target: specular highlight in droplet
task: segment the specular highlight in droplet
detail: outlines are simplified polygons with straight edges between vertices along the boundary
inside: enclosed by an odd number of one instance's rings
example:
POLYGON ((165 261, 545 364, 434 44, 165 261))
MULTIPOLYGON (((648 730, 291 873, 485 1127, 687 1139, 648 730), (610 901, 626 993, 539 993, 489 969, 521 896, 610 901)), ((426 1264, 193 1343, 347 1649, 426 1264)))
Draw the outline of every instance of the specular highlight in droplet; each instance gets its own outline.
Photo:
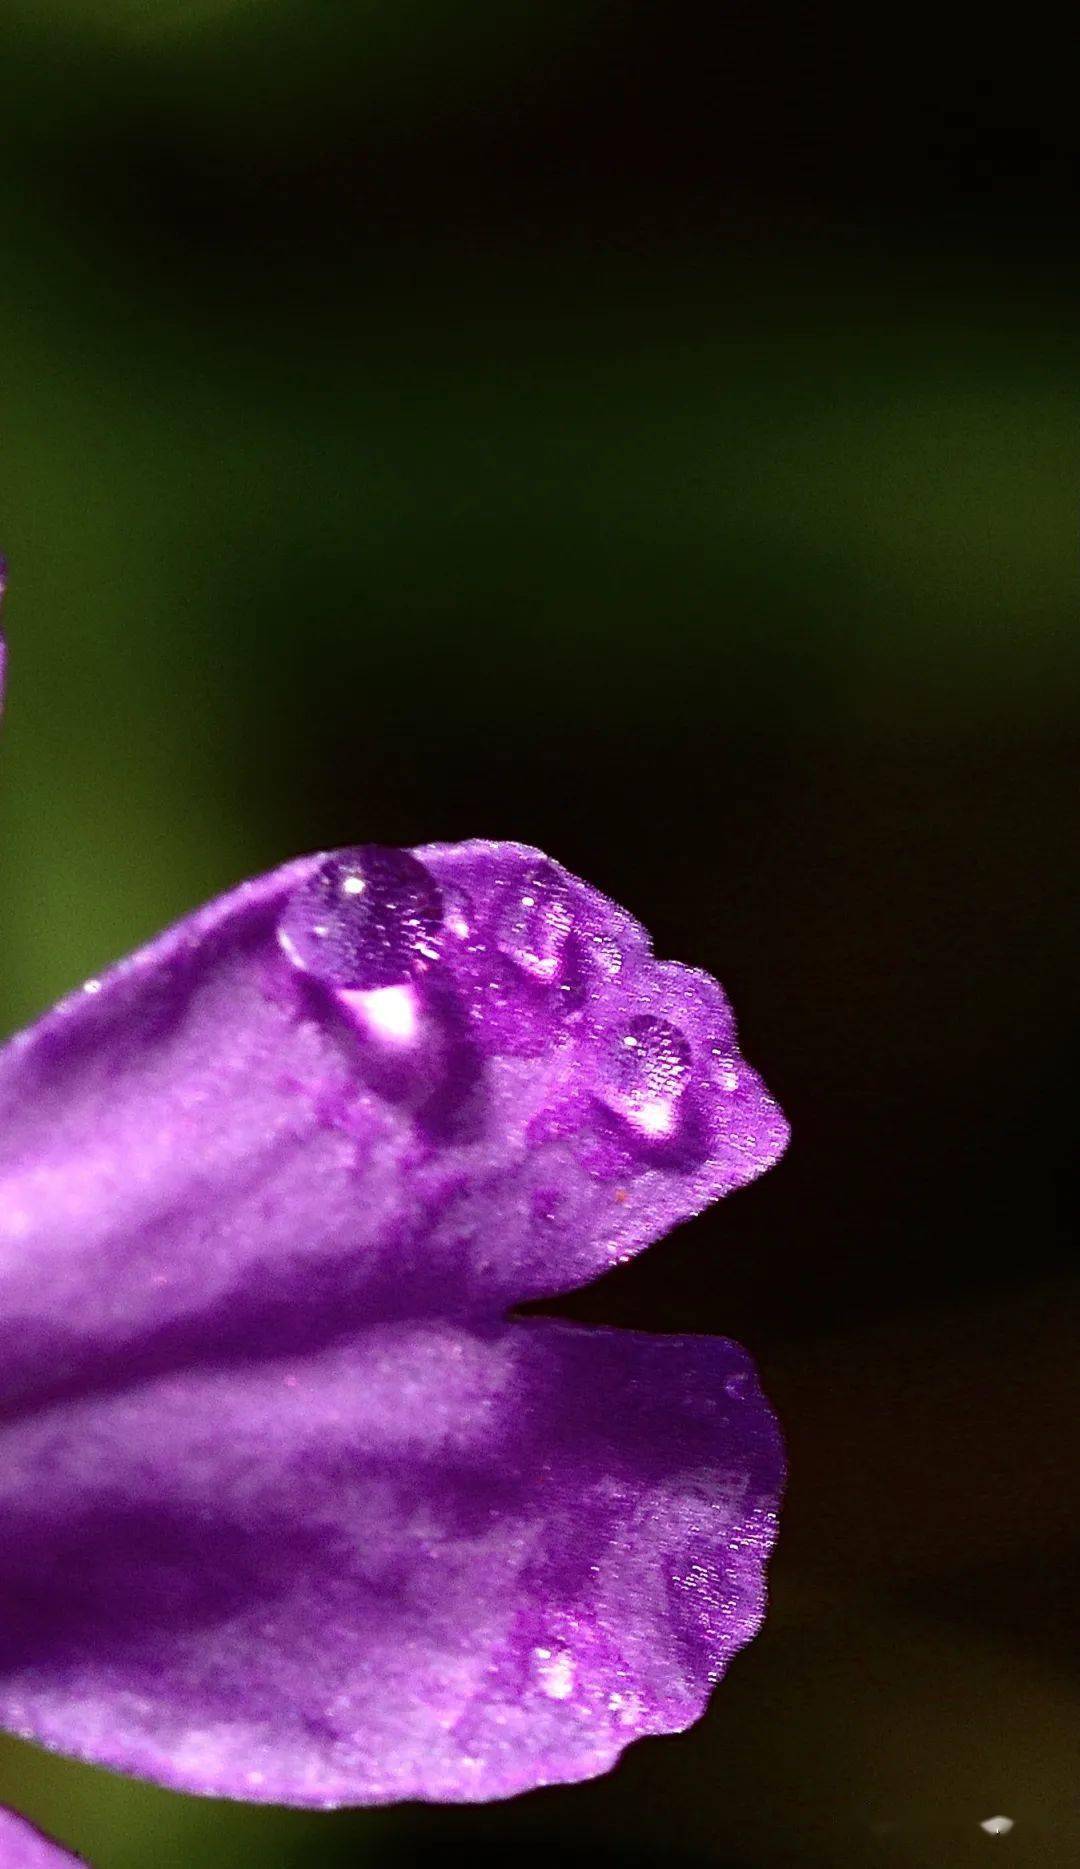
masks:
POLYGON ((368 991, 406 985, 439 957, 443 901, 438 884, 423 864, 408 851, 369 844, 330 855, 288 901, 278 924, 279 943, 293 965, 335 989, 368 991))
POLYGON ((499 920, 498 944, 515 964, 537 981, 552 985, 560 979, 567 945, 574 924, 567 887, 553 864, 544 863, 533 866, 515 886, 499 920))
POLYGON ((679 1104, 691 1079, 693 1059, 689 1042, 679 1027, 654 1015, 640 1015, 611 1035, 602 1057, 597 1092, 603 1102, 646 1138, 664 1139, 673 1133, 678 1119, 679 1104))

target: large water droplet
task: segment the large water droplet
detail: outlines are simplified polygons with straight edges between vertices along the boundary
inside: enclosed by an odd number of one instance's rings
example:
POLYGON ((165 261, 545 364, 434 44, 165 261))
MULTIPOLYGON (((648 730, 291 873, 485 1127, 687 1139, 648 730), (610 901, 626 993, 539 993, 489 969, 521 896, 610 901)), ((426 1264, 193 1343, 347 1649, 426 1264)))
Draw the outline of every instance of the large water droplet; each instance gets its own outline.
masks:
POLYGON ((511 897, 500 918, 498 930, 499 947, 523 970, 543 983, 554 983, 560 978, 565 950, 572 930, 573 920, 566 883, 551 863, 540 863, 531 868, 514 888, 511 897))
POLYGON ((608 1106, 646 1136, 661 1139, 670 1135, 676 1126, 679 1101, 690 1082, 692 1051, 682 1029, 654 1015, 642 1015, 632 1020, 625 1028, 610 1035, 602 1060, 597 1092, 608 1106))
POLYGON ((289 899, 277 928, 281 946, 292 963, 334 988, 368 990, 399 986, 421 973, 438 956, 442 914, 441 892, 431 873, 406 850, 369 845, 333 854, 289 899))

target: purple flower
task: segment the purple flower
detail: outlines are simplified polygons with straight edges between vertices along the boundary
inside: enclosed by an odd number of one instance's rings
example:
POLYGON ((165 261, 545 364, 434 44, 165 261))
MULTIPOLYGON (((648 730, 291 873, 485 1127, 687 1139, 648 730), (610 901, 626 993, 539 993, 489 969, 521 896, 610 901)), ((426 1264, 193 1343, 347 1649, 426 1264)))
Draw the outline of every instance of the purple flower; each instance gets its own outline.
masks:
POLYGON ((783 1116, 738 1052, 729 1004, 708 975, 655 959, 639 923, 534 849, 482 841, 402 851, 368 847, 298 860, 217 900, 69 998, 0 1053, 0 1725, 53 1748, 186 1790, 315 1806, 402 1799, 481 1800, 603 1772, 632 1738, 685 1728, 759 1620, 783 1466, 778 1433, 745 1352, 725 1340, 588 1329, 507 1309, 579 1287, 774 1162, 787 1139, 783 1116))
POLYGON ((0 1806, 0 1869, 64 1869, 65 1864, 70 1869, 80 1861, 51 1841, 18 1816, 0 1806))

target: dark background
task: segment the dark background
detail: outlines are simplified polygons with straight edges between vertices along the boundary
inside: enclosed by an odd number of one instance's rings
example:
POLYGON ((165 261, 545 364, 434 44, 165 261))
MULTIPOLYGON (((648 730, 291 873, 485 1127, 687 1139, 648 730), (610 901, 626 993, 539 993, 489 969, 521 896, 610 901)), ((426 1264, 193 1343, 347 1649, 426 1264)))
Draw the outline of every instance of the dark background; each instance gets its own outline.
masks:
POLYGON ((828 5, 372 0, 351 6, 265 0, 10 0, 0 20, 0 373, 3 379, 0 537, 11 561, 12 680, 0 799, 0 1022, 7 1029, 201 899, 306 847, 488 835, 535 841, 635 910, 665 952, 716 970, 736 1001, 747 1049, 791 1114, 795 1140, 780 1169, 561 1309, 604 1322, 728 1333, 752 1346, 786 1426, 793 1470, 768 1622, 690 1736, 637 1746, 610 1779, 492 1807, 299 1815, 199 1804, 9 1746, 0 1750, 0 1793, 109 1869, 431 1865, 466 1860, 741 1868, 1074 1863, 1076 1678, 1069 1654, 1076 1409, 1062 1179, 1073 1148, 1073 908, 1078 300, 1075 68, 1029 11, 999 27, 905 10, 853 21, 828 5), (994 1839, 979 1824, 999 1812, 1016 1828, 994 1839))

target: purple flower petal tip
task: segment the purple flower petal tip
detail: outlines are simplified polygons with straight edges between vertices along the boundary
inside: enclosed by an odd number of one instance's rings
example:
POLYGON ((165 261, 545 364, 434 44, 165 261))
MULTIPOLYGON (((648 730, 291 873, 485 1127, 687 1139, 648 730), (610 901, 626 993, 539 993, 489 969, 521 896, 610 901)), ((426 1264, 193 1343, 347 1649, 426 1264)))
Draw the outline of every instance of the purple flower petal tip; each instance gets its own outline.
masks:
POLYGON ((0 1807, 0 1869, 63 1869, 82 1862, 82 1858, 77 1858, 53 1842, 16 1814, 0 1807))
POLYGON ((721 1339, 647 1337, 504 1316, 515 1303, 579 1286, 770 1165, 786 1142, 784 1117, 737 1049, 730 1007, 710 977, 654 957, 639 923, 534 849, 481 842, 400 852, 370 846, 300 860, 212 904, 70 999, 0 1053, 0 1315, 9 1349, 0 1372, 0 1724, 60 1749, 194 1791, 317 1806, 404 1798, 483 1799, 602 1772, 635 1736, 680 1730, 702 1712, 711 1685, 757 1627, 782 1475, 780 1437, 745 1354, 721 1339))

